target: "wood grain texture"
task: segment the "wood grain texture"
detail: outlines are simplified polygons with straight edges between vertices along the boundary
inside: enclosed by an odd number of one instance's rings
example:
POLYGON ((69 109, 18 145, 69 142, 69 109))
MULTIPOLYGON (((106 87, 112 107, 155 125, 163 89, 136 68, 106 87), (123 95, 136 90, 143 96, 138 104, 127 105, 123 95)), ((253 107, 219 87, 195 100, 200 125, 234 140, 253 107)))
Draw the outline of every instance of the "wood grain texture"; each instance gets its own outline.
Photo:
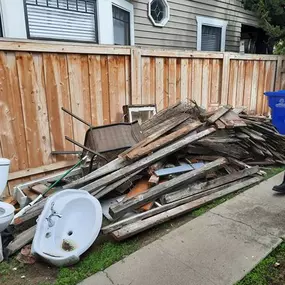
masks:
POLYGON ((50 157, 51 147, 51 143, 49 129, 49 120, 47 110, 43 64, 42 54, 18 53, 16 56, 20 90, 23 109, 23 114, 25 126, 25 132, 27 144, 28 162, 28 167, 36 167, 48 164, 52 162, 50 157))
POLYGON ((1 52, 0 55, 0 120, 1 124, 0 135, 0 156, 8 158, 11 160, 10 170, 11 172, 24 169, 28 167, 28 159, 26 141, 24 120, 23 119, 23 108, 22 108, 20 91, 17 70, 15 54, 1 52))
MULTIPOLYGON (((68 61, 69 83, 70 87, 71 107, 71 111, 78 116, 87 122, 91 124, 91 102, 90 98, 89 77, 88 57, 85 55, 68 55, 68 61)), ((88 128, 89 127, 74 118, 73 119, 74 140, 83 143, 85 138, 85 134, 88 128)), ((75 149, 79 149, 77 146, 75 149)))
POLYGON ((89 57, 88 55, 89 73, 89 85, 90 89, 91 111, 91 119, 92 125, 97 126, 102 125, 104 124, 103 107, 103 98, 102 79, 101 60, 101 56, 99 55, 90 55, 89 57))
MULTIPOLYGON (((64 139, 65 135, 73 137, 73 131, 72 118, 61 110, 61 106, 71 111, 70 93, 69 91, 68 72, 67 65, 66 56, 62 54, 43 54, 44 66, 45 82, 47 82, 46 87, 46 92, 47 106, 49 117, 49 127, 51 139, 51 146, 52 150, 74 150, 74 145, 64 139)), ((74 157, 69 155, 65 156, 60 155, 53 158, 53 162, 56 158, 57 161, 69 159, 73 159, 74 157)))

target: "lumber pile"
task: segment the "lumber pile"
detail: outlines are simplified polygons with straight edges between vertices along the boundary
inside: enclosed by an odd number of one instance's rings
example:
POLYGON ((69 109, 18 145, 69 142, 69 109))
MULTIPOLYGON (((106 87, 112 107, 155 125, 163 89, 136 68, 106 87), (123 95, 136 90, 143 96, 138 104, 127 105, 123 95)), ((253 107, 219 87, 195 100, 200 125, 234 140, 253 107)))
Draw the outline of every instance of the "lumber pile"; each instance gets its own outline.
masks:
MULTIPOLYGON (((277 132, 267 117, 247 115, 242 108, 233 108, 229 106, 222 106, 217 111, 207 112, 195 104, 179 103, 161 111, 141 125, 144 137, 139 143, 119 154, 117 158, 111 161, 94 171, 61 187, 61 189, 79 188, 87 191, 101 201, 104 215, 110 223, 102 228, 103 234, 111 234, 116 240, 122 240, 169 220, 200 207, 216 199, 258 183, 263 179, 260 165, 285 164, 285 138, 277 132)), ((45 203, 44 199, 27 211, 22 217, 15 220, 15 228, 20 232, 26 230, 29 234, 34 231, 28 229, 34 225, 37 217, 41 212, 45 203)), ((33 187, 32 191, 37 190, 41 187, 33 187)), ((23 244, 22 240, 13 244, 23 244)), ((11 251, 15 251, 15 245, 11 251)))

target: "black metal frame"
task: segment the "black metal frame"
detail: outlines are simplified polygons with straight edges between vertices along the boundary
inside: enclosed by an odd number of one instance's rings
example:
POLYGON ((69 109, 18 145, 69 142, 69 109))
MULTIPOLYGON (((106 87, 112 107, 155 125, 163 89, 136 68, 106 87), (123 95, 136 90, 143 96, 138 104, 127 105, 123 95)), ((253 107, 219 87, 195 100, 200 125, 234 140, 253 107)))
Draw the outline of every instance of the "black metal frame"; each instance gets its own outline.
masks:
POLYGON ((97 18, 98 20, 97 13, 97 0, 80 0, 85 2, 85 12, 78 10, 78 0, 74 0, 76 1, 76 10, 70 9, 68 9, 68 1, 70 0, 66 0, 67 2, 67 7, 66 9, 62 8, 59 7, 59 1, 57 0, 57 7, 51 6, 48 5, 49 1, 50 0, 46 0, 47 5, 40 5, 38 4, 38 0, 35 0, 36 4, 27 3, 27 0, 23 0, 23 3, 25 15, 25 19, 27 36, 28 39, 43 40, 53 41, 66 42, 75 42, 95 44, 99 44, 98 25, 97 18), (32 37, 30 33, 29 23, 27 5, 47 7, 60 10, 70 11, 84 13, 88 14, 92 14, 94 13, 87 12, 87 4, 88 2, 95 3, 94 8, 94 12, 95 28, 94 32, 96 37, 96 41, 84 41, 76 40, 58 39, 54 38, 36 37, 32 37))

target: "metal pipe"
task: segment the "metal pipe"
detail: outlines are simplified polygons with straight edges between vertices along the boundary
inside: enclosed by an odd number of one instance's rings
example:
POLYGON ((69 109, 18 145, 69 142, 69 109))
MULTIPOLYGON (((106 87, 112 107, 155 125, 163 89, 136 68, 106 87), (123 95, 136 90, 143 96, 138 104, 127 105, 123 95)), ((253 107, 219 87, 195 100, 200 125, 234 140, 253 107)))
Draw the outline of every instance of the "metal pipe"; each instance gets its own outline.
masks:
POLYGON ((61 109, 68 114, 81 122, 85 124, 91 128, 93 127, 92 124, 88 123, 79 117, 63 107, 61 109))
POLYGON ((66 136, 65 135, 65 139, 81 148, 91 153, 99 156, 108 162, 108 161, 105 156, 87 147, 72 139, 66 136))

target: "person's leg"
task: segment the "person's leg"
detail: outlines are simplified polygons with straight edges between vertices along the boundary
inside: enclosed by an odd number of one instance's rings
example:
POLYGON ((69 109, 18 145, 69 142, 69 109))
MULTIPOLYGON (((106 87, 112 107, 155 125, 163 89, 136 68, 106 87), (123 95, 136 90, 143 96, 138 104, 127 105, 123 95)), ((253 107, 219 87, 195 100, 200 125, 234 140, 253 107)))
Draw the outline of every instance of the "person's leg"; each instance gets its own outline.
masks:
POLYGON ((276 186, 274 186, 272 190, 278 192, 280 192, 285 193, 285 173, 284 171, 283 181, 280 185, 276 186))

